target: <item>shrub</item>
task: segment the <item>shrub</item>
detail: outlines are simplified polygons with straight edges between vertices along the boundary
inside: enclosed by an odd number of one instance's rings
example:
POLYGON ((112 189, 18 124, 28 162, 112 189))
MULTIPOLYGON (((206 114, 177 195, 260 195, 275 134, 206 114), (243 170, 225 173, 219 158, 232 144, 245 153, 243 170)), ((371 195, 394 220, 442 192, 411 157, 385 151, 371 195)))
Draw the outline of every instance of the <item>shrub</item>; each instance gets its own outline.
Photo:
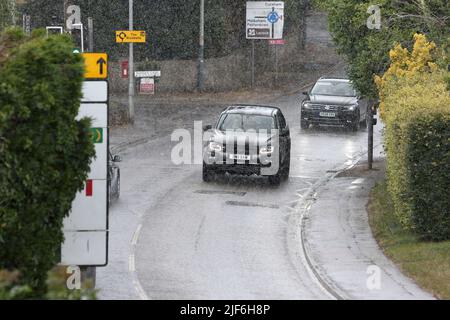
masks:
POLYGON ((16 30, 12 30, 0 36, 0 237, 0 269, 17 270, 21 273, 20 284, 29 285, 37 296, 45 294, 47 273, 60 260, 60 245, 63 240, 63 218, 68 215, 77 191, 81 190, 88 173, 91 159, 95 153, 90 134, 90 119, 75 120, 79 109, 83 76, 83 62, 81 56, 72 54, 73 44, 67 36, 59 36, 43 37, 38 33, 27 39, 16 30))
POLYGON ((424 238, 434 240, 450 239, 450 199, 449 195, 450 185, 450 97, 446 88, 445 78, 446 73, 437 71, 432 73, 421 73, 408 78, 394 78, 385 83, 383 95, 386 109, 386 130, 385 134, 388 165, 388 187, 394 202, 395 212, 404 227, 412 229, 424 238))

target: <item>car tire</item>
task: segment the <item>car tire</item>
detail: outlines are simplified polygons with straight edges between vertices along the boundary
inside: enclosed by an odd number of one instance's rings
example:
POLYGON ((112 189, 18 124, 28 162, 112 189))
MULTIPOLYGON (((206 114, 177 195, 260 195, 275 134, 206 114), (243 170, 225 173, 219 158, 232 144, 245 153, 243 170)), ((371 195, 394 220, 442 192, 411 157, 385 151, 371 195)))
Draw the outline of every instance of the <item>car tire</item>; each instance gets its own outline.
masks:
POLYGON ((360 126, 360 122, 358 121, 356 122, 351 124, 350 128, 352 132, 357 132, 359 130, 360 126))
POLYGON ((211 182, 212 180, 212 173, 208 169, 206 164, 204 163, 203 162, 202 177, 204 182, 211 182))
POLYGON ((116 199, 119 199, 120 195, 120 169, 118 169, 117 176, 117 186, 116 199))
POLYGON ((301 120, 300 123, 301 129, 304 130, 305 130, 309 129, 309 125, 310 125, 308 121, 304 120, 301 120))
POLYGON ((287 180, 289 179, 290 169, 290 152, 289 152, 286 159, 286 162, 283 167, 283 180, 287 180))
POLYGON ((281 181, 281 176, 279 171, 278 173, 274 175, 268 176, 269 183, 272 185, 276 186, 280 185, 281 181))

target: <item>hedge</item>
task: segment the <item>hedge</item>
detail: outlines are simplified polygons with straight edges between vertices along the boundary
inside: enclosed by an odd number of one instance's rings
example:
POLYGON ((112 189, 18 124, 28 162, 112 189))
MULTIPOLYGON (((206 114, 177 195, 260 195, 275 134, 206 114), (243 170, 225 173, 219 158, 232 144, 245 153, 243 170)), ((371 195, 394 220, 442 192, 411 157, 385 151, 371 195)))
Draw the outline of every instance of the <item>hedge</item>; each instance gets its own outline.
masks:
POLYGON ((63 240, 63 220, 68 214, 77 191, 81 190, 88 174, 91 159, 96 153, 90 138, 90 119, 75 120, 79 109, 84 68, 81 56, 72 53, 73 43, 67 36, 58 36, 44 37, 42 31, 26 38, 20 30, 11 30, 0 36, 0 237, 0 269, 20 272, 20 284, 28 285, 36 296, 45 295, 47 272, 60 261, 60 246, 63 240))
POLYGON ((445 72, 436 72, 432 74, 423 73, 411 78, 393 81, 388 86, 385 100, 386 106, 386 128, 385 134, 387 157, 388 188, 394 201, 395 213, 405 228, 411 229, 425 239, 434 240, 441 240, 450 239, 450 104, 450 95, 446 88, 445 72))

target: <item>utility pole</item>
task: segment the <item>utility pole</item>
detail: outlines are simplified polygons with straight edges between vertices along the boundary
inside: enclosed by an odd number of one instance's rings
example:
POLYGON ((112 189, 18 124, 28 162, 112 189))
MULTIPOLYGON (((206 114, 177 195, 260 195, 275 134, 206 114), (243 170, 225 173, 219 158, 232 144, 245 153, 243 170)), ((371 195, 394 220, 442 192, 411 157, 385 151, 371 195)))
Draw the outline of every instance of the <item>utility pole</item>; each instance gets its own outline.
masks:
POLYGON ((94 52, 94 32, 93 19, 92 17, 88 17, 88 36, 89 52, 94 52))
MULTIPOLYGON (((134 50, 133 43, 129 43, 129 119, 131 124, 134 124, 134 90, 135 92, 134 85, 134 50)), ((133 11, 133 0, 129 0, 129 29, 131 32, 134 28, 133 11)))
POLYGON ((204 89, 204 28, 205 18, 204 14, 205 8, 205 2, 204 0, 200 0, 200 27, 199 46, 198 67, 198 84, 197 86, 199 91, 203 91, 204 89))
POLYGON ((372 111, 373 107, 371 104, 368 109, 369 114, 368 117, 368 165, 368 169, 372 171, 373 165, 373 113, 372 111))
POLYGON ((69 30, 66 30, 66 23, 68 16, 67 16, 68 0, 64 0, 63 7, 64 12, 63 15, 63 26, 65 27, 63 27, 66 32, 69 30))

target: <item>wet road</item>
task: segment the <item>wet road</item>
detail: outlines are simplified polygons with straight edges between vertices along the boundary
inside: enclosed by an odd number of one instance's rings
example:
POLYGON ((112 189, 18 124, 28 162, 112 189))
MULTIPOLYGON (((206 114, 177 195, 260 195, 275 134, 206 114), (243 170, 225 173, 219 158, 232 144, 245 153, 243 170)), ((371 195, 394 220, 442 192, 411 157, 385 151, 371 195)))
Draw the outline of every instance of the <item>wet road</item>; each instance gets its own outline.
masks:
MULTIPOLYGON (((121 165, 122 191, 120 200, 112 205, 110 212, 110 262, 108 266, 97 270, 97 285, 102 299, 326 299, 331 298, 310 274, 298 249, 300 245, 291 231, 298 226, 290 225, 298 213, 295 208, 304 193, 319 179, 329 172, 346 163, 350 164, 366 150, 367 140, 367 130, 362 130, 356 133, 334 128, 319 128, 302 131, 299 127, 299 94, 282 98, 271 104, 281 107, 290 126, 292 142, 290 179, 277 187, 271 186, 265 178, 251 177, 220 177, 212 183, 204 183, 201 178, 201 165, 174 165, 171 161, 171 152, 174 144, 166 133, 144 144, 127 149, 121 153, 124 160, 121 165)), ((214 123, 222 107, 212 107, 202 113, 195 107, 191 113, 189 107, 182 107, 175 116, 180 120, 165 132, 180 128, 193 128, 193 120, 203 120, 205 124, 214 123)), ((375 144, 380 142, 379 125, 375 131, 375 144)), ((158 123, 153 117, 151 125, 158 123)))

